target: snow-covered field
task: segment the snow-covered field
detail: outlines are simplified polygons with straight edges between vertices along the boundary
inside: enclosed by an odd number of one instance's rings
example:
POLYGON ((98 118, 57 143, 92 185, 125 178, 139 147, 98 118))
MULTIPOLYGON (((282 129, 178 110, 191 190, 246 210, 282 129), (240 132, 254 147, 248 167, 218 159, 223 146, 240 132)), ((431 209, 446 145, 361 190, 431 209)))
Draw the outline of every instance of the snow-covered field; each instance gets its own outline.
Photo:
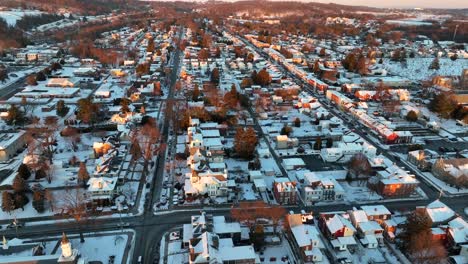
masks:
POLYGON ((390 61, 389 59, 384 60, 384 68, 393 74, 413 80, 424 80, 428 79, 432 76, 438 75, 447 76, 457 76, 461 75, 463 69, 468 68, 468 60, 464 59, 457 59, 456 61, 446 58, 439 58, 440 68, 438 71, 434 70, 430 70, 429 67, 434 59, 432 58, 407 58, 406 68, 403 63, 390 61))
POLYGON ((37 15, 41 14, 41 12, 36 10, 27 10, 23 11, 0 11, 0 18, 2 18, 6 21, 8 25, 13 26, 15 26, 17 21, 21 19, 23 16, 28 15, 37 15))
POLYGON ((415 20, 387 20, 386 23, 392 24, 396 24, 404 26, 429 26, 433 24, 429 22, 427 22, 415 20))

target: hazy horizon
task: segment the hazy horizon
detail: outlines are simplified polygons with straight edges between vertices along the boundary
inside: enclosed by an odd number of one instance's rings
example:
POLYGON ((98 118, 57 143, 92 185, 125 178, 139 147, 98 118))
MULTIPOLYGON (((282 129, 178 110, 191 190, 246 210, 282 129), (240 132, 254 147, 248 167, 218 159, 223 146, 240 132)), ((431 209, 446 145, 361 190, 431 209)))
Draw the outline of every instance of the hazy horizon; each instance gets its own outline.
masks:
MULTIPOLYGON (((298 2, 306 2, 329 3, 333 3, 345 5, 361 6, 365 6, 383 8, 448 8, 468 8, 468 1, 456 0, 447 0, 443 1, 433 0, 412 0, 410 1, 402 0, 382 1, 368 0, 291 0, 298 2)), ((206 2, 206 0, 179 0, 177 1, 202 2, 206 2)), ((219 0, 221 1, 232 2, 239 1, 241 0, 219 0)), ((143 0, 146 1, 173 1, 171 0, 143 0)), ((287 0, 268 0, 271 1, 289 1, 287 0)))

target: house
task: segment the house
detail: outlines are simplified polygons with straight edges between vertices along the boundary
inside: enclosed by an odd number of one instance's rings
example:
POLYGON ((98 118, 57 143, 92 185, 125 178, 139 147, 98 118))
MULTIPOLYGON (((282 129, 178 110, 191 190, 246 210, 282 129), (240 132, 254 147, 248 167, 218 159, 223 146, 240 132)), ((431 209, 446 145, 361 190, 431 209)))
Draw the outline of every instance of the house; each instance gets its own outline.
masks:
POLYGON ((360 223, 360 224, 357 228, 358 237, 365 238, 368 236, 372 236, 373 238, 377 239, 378 242, 383 243, 383 229, 378 222, 374 221, 368 221, 360 223))
POLYGON ((304 168, 305 167, 305 163, 304 163, 303 159, 299 158, 286 158, 288 159, 283 159, 282 164, 283 162, 283 167, 287 170, 295 170, 300 168, 304 168))
POLYGON ((251 245, 245 246, 237 246, 241 236, 241 229, 239 223, 235 222, 231 223, 226 222, 224 216, 216 216, 208 215, 202 212, 201 215, 191 216, 191 224, 184 224, 183 229, 183 246, 189 249, 189 258, 188 262, 192 264, 199 263, 239 263, 256 264, 261 262, 251 245))
POLYGON ((6 161, 10 159, 15 155, 16 155, 18 151, 22 150, 25 147, 26 143, 25 131, 20 130, 20 131, 12 133, 4 132, 5 133, 0 133, 0 161, 6 161))
POLYGON ((297 187, 295 182, 291 182, 287 179, 282 180, 278 180, 282 178, 277 178, 273 184, 273 194, 277 202, 281 204, 297 204, 297 187))
POLYGON ((69 80, 71 79, 65 78, 51 78, 49 79, 48 80, 47 87, 59 87, 63 88, 70 87, 74 87, 74 83, 69 80))
POLYGON ((431 221, 433 226, 436 226, 441 224, 445 224, 447 223, 456 217, 456 215, 454 211, 439 200, 435 200, 435 201, 426 206, 422 206, 416 207, 416 213, 424 215, 428 217, 431 221))
POLYGON ((437 152, 427 149, 423 149, 425 150, 416 150, 408 152, 408 156, 407 158, 409 162, 415 165, 422 171, 430 171, 436 159, 439 158, 439 154, 437 152))
POLYGON ((319 226, 322 231, 328 238, 332 239, 336 239, 340 237, 351 237, 355 234, 356 230, 350 221, 344 216, 349 217, 345 214, 337 213, 322 213, 319 218, 319 226))
POLYGON ((432 167, 432 173, 437 177, 443 180, 456 184, 459 188, 467 187, 468 183, 468 158, 462 158, 448 159, 438 158, 432 167))
POLYGON ((88 181, 87 186, 88 184, 87 192, 90 196, 91 200, 96 203, 103 203, 105 204, 110 202, 114 196, 116 189, 117 179, 108 177, 91 177, 88 181))
POLYGON ((208 232, 204 232, 202 235, 190 239, 189 246, 189 264, 204 263, 238 263, 253 264, 260 263, 260 260, 258 256, 255 252, 253 246, 234 246, 232 240, 228 238, 221 238, 216 234, 208 232))
POLYGON ((301 192, 304 203, 308 205, 312 205, 316 202, 323 201, 336 201, 343 200, 345 192, 341 185, 333 178, 327 177, 322 174, 314 172, 307 172, 303 174, 304 179, 304 183, 301 192))
POLYGON ((373 248, 377 248, 377 247, 379 244, 376 237, 372 235, 365 235, 364 238, 360 239, 361 243, 367 248, 371 249, 373 248))
POLYGON ((361 206, 361 208, 365 213, 367 216, 369 221, 375 221, 380 224, 381 224, 385 221, 390 219, 391 217, 391 212, 383 205, 369 205, 365 206, 361 206))
POLYGON ((300 252, 301 263, 312 263, 321 262, 323 259, 323 255, 320 249, 321 245, 320 236, 316 227, 312 225, 308 224, 304 224, 298 219, 303 216, 299 214, 292 215, 288 215, 288 224, 289 224, 292 246, 295 252, 300 252), (298 218, 295 222, 293 218, 298 218))
MULTIPOLYGON (((450 247, 454 250, 459 252, 461 256, 462 252, 461 253, 463 247, 467 248, 468 244, 468 224, 462 217, 458 217, 448 222, 447 238, 447 242, 450 247)), ((468 257, 468 254, 465 255, 468 257)))
POLYGON ((290 138, 286 135, 277 135, 276 140, 276 148, 279 149, 289 149, 295 147, 297 147, 299 144, 299 140, 296 138, 290 138))
POLYGON ((348 162, 351 158, 357 154, 361 153, 365 155, 366 157, 370 158, 374 158, 376 155, 376 148, 372 145, 365 142, 363 144, 357 143, 353 143, 337 142, 336 147, 328 148, 324 148, 320 150, 320 155, 323 160, 327 162, 348 162))
POLYGON ((412 194, 419 185, 419 181, 415 177, 414 175, 410 174, 396 165, 392 165, 384 170, 378 171, 377 174, 378 181, 376 187, 368 186, 375 189, 377 193, 385 197, 406 197, 412 194))
POLYGON ((335 250, 341 251, 345 251, 349 249, 357 247, 357 243, 353 236, 346 236, 342 237, 337 237, 337 238, 330 241, 330 242, 335 250))

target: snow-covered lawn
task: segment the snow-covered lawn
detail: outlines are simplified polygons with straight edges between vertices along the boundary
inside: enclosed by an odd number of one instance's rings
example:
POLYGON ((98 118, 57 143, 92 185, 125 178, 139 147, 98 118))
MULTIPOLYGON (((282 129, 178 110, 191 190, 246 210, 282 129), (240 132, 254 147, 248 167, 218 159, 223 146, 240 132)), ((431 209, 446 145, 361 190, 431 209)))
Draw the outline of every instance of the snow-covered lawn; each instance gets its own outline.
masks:
MULTIPOLYGON (((0 220, 8 220, 30 218, 45 217, 52 216, 56 213, 59 213, 63 207, 63 203, 61 202, 65 196, 66 190, 52 190, 53 201, 54 211, 49 208, 49 202, 45 200, 45 211, 42 213, 38 213, 34 208, 32 204, 32 194, 26 194, 29 200, 29 202, 24 206, 24 210, 22 209, 17 209, 9 213, 0 210, 0 220)), ((25 221, 19 221, 24 222, 25 221)))
POLYGON ((382 197, 374 192, 373 192, 368 188, 365 186, 359 185, 355 182, 349 183, 345 181, 344 182, 340 182, 341 185, 345 191, 345 200, 351 202, 367 201, 372 200, 379 200, 383 199, 382 197))
POLYGON ((284 236, 280 245, 270 245, 266 246, 264 250, 259 253, 259 258, 260 256, 261 263, 289 263, 286 261, 282 261, 282 257, 287 257, 291 264, 292 262, 295 258, 289 245, 284 236), (276 258, 276 261, 272 260, 276 258))
POLYGON ((249 184, 245 183, 247 184, 240 184, 241 192, 241 196, 242 196, 241 200, 257 200, 257 195, 254 191, 253 188, 253 184, 249 184))
MULTIPOLYGON (((85 257, 88 261, 99 261, 102 263, 108 263, 110 256, 115 256, 115 260, 114 263, 123 263, 123 256, 125 251, 128 238, 128 234, 125 233, 121 234, 115 234, 96 237, 85 237, 85 243, 80 243, 79 237, 73 238, 69 238, 72 244, 72 248, 78 249, 81 254, 81 256, 85 257)), ((62 254, 61 253, 61 249, 59 247, 58 253, 62 254)))
POLYGON ((457 59, 455 62, 448 58, 439 58, 440 68, 438 71, 430 70, 429 67, 434 59, 432 58, 408 58, 407 60, 406 67, 399 62, 393 62, 388 59, 384 60, 384 68, 393 74, 413 80, 424 80, 428 79, 432 76, 438 75, 447 76, 457 76, 461 75, 463 69, 468 68, 468 60, 464 59, 457 59))

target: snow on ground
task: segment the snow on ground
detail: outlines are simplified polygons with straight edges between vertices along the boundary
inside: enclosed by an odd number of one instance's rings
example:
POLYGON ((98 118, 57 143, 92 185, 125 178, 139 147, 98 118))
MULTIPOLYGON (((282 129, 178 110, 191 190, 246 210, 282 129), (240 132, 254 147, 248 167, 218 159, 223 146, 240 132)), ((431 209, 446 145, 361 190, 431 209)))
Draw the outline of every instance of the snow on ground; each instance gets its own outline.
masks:
POLYGON ((224 160, 227 165, 227 169, 230 171, 248 171, 248 161, 229 158, 224 160))
MULTIPOLYGON (((292 262, 295 258, 288 243, 284 237, 283 238, 280 245, 270 245, 266 246, 264 250, 259 252, 259 256, 262 264, 263 263, 289 263, 286 261, 282 261, 282 257, 286 257, 292 262)), ((325 264, 327 263, 326 261, 325 264)))
POLYGON ((347 201, 354 202, 374 200, 380 200, 383 198, 382 197, 374 192, 373 192, 368 188, 365 186, 355 186, 358 185, 353 182, 351 184, 345 181, 344 182, 340 182, 341 185, 345 191, 345 200, 347 201))
POLYGON ((167 258, 167 264, 176 264, 185 263, 189 258, 189 253, 187 252, 183 253, 179 253, 171 255, 170 254, 167 258))
POLYGON ((17 21, 20 20, 21 20, 22 17, 28 15, 37 15, 41 14, 41 12, 36 10, 26 10, 22 11, 18 10, 14 10, 10 11, 0 11, 0 18, 2 18, 6 21, 8 25, 13 26, 15 26, 17 21))
POLYGON ((468 68, 468 60, 462 59, 457 59, 455 62, 448 58, 439 58, 440 65, 440 69, 437 71, 428 69, 434 59, 432 58, 407 58, 406 68, 402 63, 398 62, 394 62, 389 59, 384 60, 384 68, 388 70, 390 73, 413 80, 424 80, 429 79, 432 75, 453 76, 459 76, 464 68, 468 68))
POLYGON ((258 199, 256 194, 254 190, 253 189, 253 184, 247 183, 243 183, 245 184, 240 184, 241 192, 242 197, 241 200, 256 200, 258 199))
POLYGON ((53 205, 55 211, 48 209, 49 205, 48 201, 45 201, 45 205, 46 209, 43 213, 38 213, 32 205, 32 194, 26 194, 29 200, 29 202, 25 205, 24 209, 17 209, 9 213, 0 210, 0 220, 8 220, 30 218, 43 217, 52 216, 56 213, 59 213, 63 207, 62 203, 60 202, 66 195, 67 190, 51 190, 53 198, 53 205))
MULTIPOLYGON (((80 252, 82 257, 85 257, 89 261, 99 261, 102 263, 109 263, 109 256, 115 256, 115 260, 114 263, 123 263, 123 256, 126 249, 127 242, 128 238, 128 234, 124 233, 122 234, 116 234, 100 236, 92 237, 85 237, 85 243, 80 243, 79 237, 69 237, 69 241, 70 240, 74 249, 78 249, 80 252)), ((59 246, 57 253, 61 254, 61 250, 59 246)))

